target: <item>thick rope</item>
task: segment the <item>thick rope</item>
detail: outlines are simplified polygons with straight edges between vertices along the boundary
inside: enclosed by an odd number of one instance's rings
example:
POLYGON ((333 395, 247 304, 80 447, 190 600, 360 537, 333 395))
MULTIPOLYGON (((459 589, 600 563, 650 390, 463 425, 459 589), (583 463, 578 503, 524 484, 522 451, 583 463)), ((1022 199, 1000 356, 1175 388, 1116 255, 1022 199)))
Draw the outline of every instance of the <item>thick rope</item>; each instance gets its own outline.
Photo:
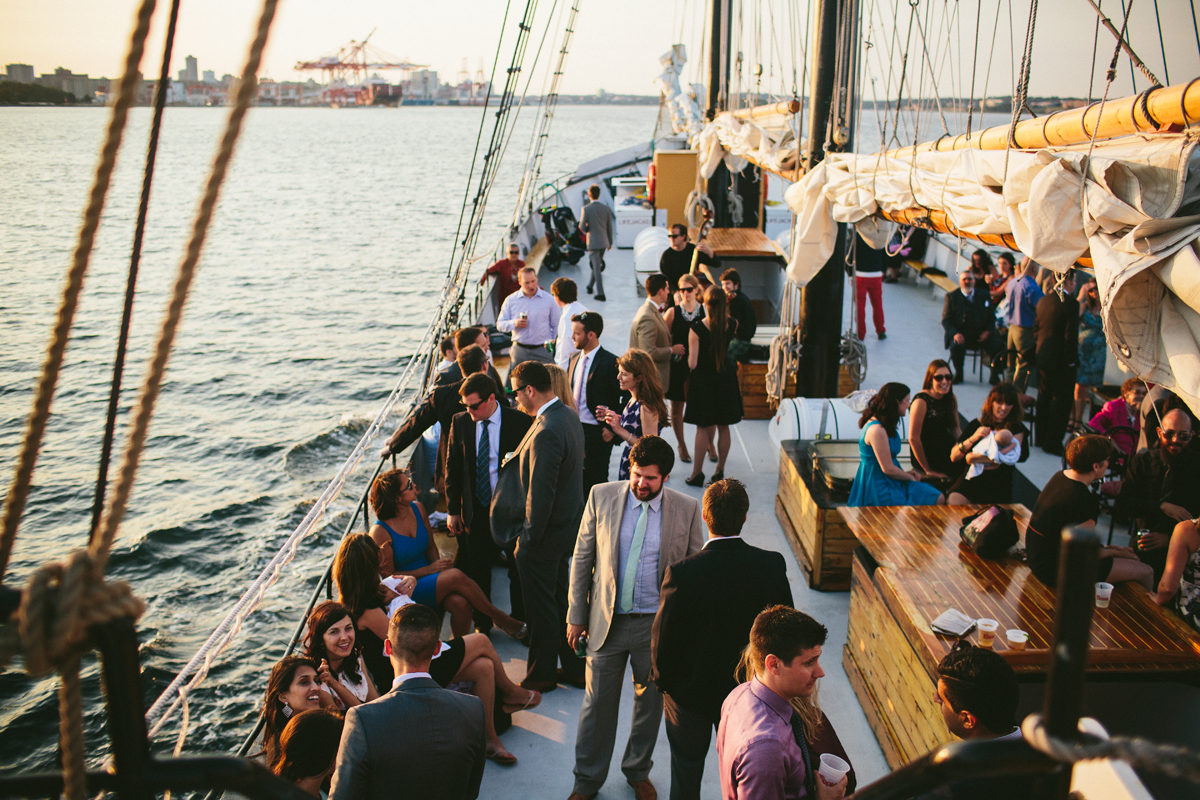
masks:
POLYGON ((118 86, 116 99, 79 235, 71 266, 68 270, 62 297, 38 383, 33 406, 27 421, 21 451, 17 460, 11 487, 5 501, 0 532, 0 579, 4 578, 27 499, 34 469, 50 413, 51 404, 95 238, 120 147, 129 110, 135 99, 139 77, 138 70, 156 0, 143 0, 138 10, 123 73, 118 86))
POLYGON ((1133 767, 1184 779, 1194 783, 1200 783, 1200 754, 1179 746, 1158 744, 1139 738, 1117 737, 1089 744, 1084 744, 1058 739, 1047 733, 1041 715, 1033 714, 1025 719, 1021 727, 1022 736, 1031 747, 1060 762, 1073 763, 1083 761, 1108 759, 1126 762, 1133 767))

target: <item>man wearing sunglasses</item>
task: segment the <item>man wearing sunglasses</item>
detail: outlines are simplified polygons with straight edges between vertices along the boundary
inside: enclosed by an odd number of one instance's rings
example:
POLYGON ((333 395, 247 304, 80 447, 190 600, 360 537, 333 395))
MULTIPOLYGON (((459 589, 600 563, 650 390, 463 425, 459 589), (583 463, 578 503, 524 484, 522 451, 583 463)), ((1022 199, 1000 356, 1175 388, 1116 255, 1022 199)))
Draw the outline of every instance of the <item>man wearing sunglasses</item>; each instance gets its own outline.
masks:
POLYGON ((664 251, 660 259, 660 272, 667 277, 670 286, 677 286, 679 277, 690 272, 694 251, 699 250, 697 260, 698 268, 712 284, 719 285, 709 268, 718 269, 721 265, 720 259, 716 258, 711 248, 707 243, 693 244, 688 241, 687 228, 681 224, 676 224, 671 227, 669 237, 671 246, 664 251))

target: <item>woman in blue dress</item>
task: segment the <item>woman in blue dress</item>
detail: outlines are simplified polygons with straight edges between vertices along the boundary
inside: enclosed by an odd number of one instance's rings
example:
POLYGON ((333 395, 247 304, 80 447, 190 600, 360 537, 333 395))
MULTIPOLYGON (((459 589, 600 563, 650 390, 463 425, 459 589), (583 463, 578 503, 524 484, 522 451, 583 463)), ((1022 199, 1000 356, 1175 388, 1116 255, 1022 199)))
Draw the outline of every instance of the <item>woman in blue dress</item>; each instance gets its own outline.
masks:
POLYGON ((910 391, 906 385, 892 382, 884 385, 870 401, 860 420, 862 431, 859 442, 860 464, 848 501, 848 506, 900 506, 945 504, 945 497, 937 488, 922 482, 919 472, 901 470, 896 457, 900 450, 900 440, 896 431, 897 423, 907 411, 910 404, 910 391))
POLYGON ((1102 311, 1095 280, 1090 280, 1081 289, 1078 297, 1080 312, 1075 400, 1071 421, 1080 424, 1087 422, 1085 414, 1089 403, 1089 389, 1103 385, 1107 354, 1107 346, 1102 317, 1102 311))
POLYGON ((625 442, 621 457, 618 476, 619 482, 630 478, 630 451, 635 442, 648 432, 656 437, 667 422, 668 414, 663 389, 657 368, 649 354, 641 349, 631 349, 618 359, 618 382, 622 391, 630 394, 631 398, 621 414, 606 408, 602 422, 608 424, 614 434, 625 442))
POLYGON ((493 605, 474 580, 453 566, 453 559, 441 557, 430 532, 430 527, 424 507, 416 500, 417 488, 405 470, 393 469, 380 474, 372 485, 369 499, 378 518, 369 535, 380 547, 380 572, 385 575, 412 576, 418 580, 412 595, 414 601, 437 610, 441 608, 450 614, 452 635, 456 637, 466 636, 471 629, 473 611, 477 610, 489 617, 506 633, 515 638, 522 638, 526 633, 526 626, 493 605))

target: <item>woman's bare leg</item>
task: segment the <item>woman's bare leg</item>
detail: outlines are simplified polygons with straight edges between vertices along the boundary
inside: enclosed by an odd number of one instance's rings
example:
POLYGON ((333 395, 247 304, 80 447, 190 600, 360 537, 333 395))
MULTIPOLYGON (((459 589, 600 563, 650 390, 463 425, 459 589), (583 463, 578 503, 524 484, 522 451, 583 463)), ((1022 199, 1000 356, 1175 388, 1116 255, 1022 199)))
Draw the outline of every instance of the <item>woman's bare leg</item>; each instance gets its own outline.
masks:
POLYGON ((1084 415, 1088 400, 1088 394, 1089 388, 1076 383, 1074 395, 1074 405, 1072 417, 1072 421, 1078 423, 1084 422, 1084 415))
POLYGON ((683 418, 685 406, 685 401, 672 400, 670 411, 672 428, 678 443, 678 450, 681 460, 689 457, 685 439, 684 423, 683 418))
POLYGON ((731 444, 730 430, 728 425, 719 425, 717 428, 717 449, 718 459, 716 471, 723 473, 731 444))
POLYGON ((470 633, 472 621, 472 610, 470 604, 460 594, 448 594, 439 600, 440 604, 450 616, 450 625, 453 638, 461 638, 470 633))
POLYGON ((1107 578, 1107 582, 1115 584, 1120 582, 1131 581, 1139 582, 1149 591, 1153 593, 1155 589, 1153 582, 1153 569, 1147 564, 1135 559, 1125 558, 1113 558, 1113 565, 1107 578))
POLYGON ((493 645, 487 635, 476 632, 463 638, 465 649, 464 664, 480 659, 487 659, 492 665, 495 688, 503 702, 511 704, 523 704, 532 699, 533 692, 522 688, 510 679, 493 645))
MULTIPOLYGON (((456 594, 462 597, 472 608, 481 612, 488 616, 508 634, 514 635, 522 628, 522 623, 499 609, 490 602, 476 583, 458 568, 452 568, 439 573, 436 588, 437 601, 444 604, 444 598, 456 594)), ((468 611, 468 627, 470 611, 468 611)))
POLYGON ((968 505, 969 501, 967 497, 957 492, 951 492, 948 497, 946 504, 949 505, 968 505))
POLYGON ((713 427, 703 427, 697 426, 693 451, 696 455, 693 465, 692 473, 690 477, 694 479, 702 473, 704 464, 704 457, 708 450, 711 442, 714 429, 713 427))
POLYGON ((482 657, 469 661, 464 656, 464 665, 455 676, 454 681, 470 681, 473 685, 470 693, 479 698, 482 702, 485 716, 485 728, 487 741, 490 748, 503 748, 495 729, 494 716, 495 687, 492 666, 488 660, 482 657))

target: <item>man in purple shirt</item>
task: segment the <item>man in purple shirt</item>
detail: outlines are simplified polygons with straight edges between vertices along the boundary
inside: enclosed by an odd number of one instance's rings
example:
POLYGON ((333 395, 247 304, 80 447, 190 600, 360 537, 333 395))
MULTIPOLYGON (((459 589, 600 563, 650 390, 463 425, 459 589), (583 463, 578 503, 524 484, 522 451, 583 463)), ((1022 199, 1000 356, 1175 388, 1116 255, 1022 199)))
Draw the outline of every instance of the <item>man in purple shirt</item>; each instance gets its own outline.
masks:
POLYGON ((819 680, 825 674, 818 663, 827 634, 825 627, 803 612, 784 606, 773 606, 758 614, 750 634, 748 658, 753 677, 733 690, 723 704, 717 742, 722 800, 792 800, 797 797, 836 800, 844 796, 848 782, 846 775, 835 785, 827 785, 817 773, 819 754, 810 753, 808 742, 814 740, 821 713, 811 699, 819 680), (798 698, 806 713, 800 714, 791 705, 793 698, 798 698))

